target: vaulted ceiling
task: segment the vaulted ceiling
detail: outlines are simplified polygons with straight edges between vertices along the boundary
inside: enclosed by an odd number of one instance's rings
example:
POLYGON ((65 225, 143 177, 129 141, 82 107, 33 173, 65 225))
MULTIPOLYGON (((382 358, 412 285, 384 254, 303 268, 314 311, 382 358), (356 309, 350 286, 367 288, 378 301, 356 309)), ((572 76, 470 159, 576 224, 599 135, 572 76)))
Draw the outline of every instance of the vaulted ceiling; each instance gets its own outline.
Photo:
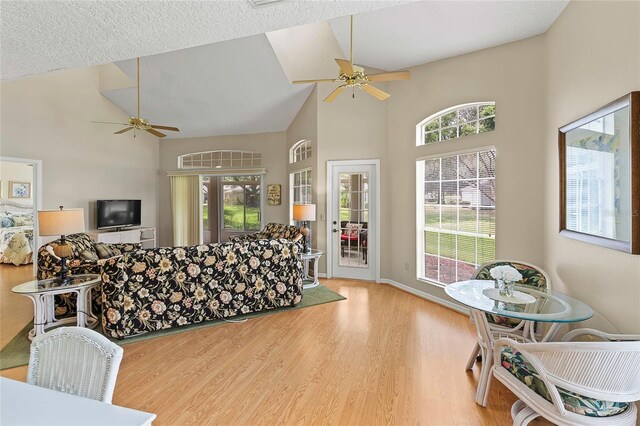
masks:
POLYGON ((285 131, 312 89, 312 85, 295 85, 288 83, 294 79, 331 78, 339 75, 333 57, 349 57, 349 14, 354 12, 354 63, 383 70, 396 70, 503 44, 544 33, 567 5, 568 1, 422 1, 418 2, 348 1, 302 2, 284 1, 272 6, 255 9, 246 1, 144 2, 2 2, 2 79, 10 79, 58 68, 70 68, 114 62, 128 78, 129 84, 101 85, 103 95, 130 115, 135 115, 135 56, 141 56, 142 116, 155 123, 181 127, 181 132, 168 137, 186 137, 285 131))

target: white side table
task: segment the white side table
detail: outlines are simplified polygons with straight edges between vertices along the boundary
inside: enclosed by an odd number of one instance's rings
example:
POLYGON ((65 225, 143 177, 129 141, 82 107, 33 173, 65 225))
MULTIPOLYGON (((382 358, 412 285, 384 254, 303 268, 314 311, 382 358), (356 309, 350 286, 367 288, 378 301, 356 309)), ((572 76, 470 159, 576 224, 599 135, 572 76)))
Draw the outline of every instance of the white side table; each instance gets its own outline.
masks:
POLYGON ((319 258, 324 254, 321 250, 311 249, 308 253, 301 253, 301 257, 304 263, 303 289, 313 288, 318 286, 320 283, 318 277, 318 272, 319 258), (309 276, 309 262, 313 259, 314 261, 313 270, 314 274, 313 277, 309 276))
POLYGON ((95 327, 99 321, 92 315, 91 290, 101 285, 100 274, 81 274, 71 276, 69 281, 64 283, 56 282, 57 278, 52 278, 41 280, 35 280, 23 283, 13 288, 13 292, 30 298, 34 305, 34 328, 29 333, 30 340, 43 333, 49 328, 74 322, 79 327, 95 327), (55 318, 55 309, 54 296, 66 293, 77 293, 77 313, 75 317, 64 318, 59 320, 55 318))

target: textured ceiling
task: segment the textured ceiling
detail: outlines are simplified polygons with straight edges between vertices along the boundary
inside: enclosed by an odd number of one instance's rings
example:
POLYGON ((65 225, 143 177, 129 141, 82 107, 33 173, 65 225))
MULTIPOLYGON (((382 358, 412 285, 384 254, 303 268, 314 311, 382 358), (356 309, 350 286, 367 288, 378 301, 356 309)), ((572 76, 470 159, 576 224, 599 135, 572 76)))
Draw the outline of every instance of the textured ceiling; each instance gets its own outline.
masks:
MULTIPOLYGON (((169 138, 177 138, 271 132, 286 130, 313 88, 308 85, 294 85, 290 84, 265 35, 258 35, 147 57, 141 59, 141 116, 152 123, 180 127, 181 133, 165 132, 169 138)), ((103 90, 101 94, 130 115, 136 114, 136 92, 134 87, 110 90, 103 90)), ((135 82, 135 59, 116 63, 119 68, 135 82)), ((110 121, 111 117, 98 117, 99 121, 110 121)))
MULTIPOLYGON (((537 1, 432 1, 411 3, 360 14, 354 17, 354 62, 383 70, 396 70, 512 42, 544 33, 568 4, 565 0, 537 1)), ((343 51, 349 53, 349 17, 331 19, 330 24, 343 51)))
POLYGON ((9 80, 59 69, 78 68, 97 65, 238 38, 356 13, 397 5, 401 1, 354 1, 334 0, 312 1, 286 1, 270 6, 254 9, 246 0, 226 1, 4 1, 0 2, 0 79, 9 80))

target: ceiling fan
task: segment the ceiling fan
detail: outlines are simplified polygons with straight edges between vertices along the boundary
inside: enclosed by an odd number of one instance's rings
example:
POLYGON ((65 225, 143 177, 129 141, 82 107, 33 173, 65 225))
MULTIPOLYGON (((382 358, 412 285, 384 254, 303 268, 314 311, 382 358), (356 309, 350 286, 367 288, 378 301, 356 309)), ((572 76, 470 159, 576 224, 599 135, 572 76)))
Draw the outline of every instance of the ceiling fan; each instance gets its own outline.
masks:
POLYGON ((137 115, 134 117, 130 117, 128 123, 105 122, 93 121, 93 123, 108 124, 115 124, 124 126, 128 126, 114 133, 115 134, 122 134, 131 130, 134 129, 146 131, 160 138, 166 137, 166 135, 156 130, 156 129, 180 132, 177 127, 150 124, 144 119, 140 117, 140 59, 138 56, 137 61, 137 115))
POLYGON ((409 70, 380 73, 367 75, 363 67, 353 64, 353 14, 350 18, 350 60, 336 58, 335 60, 341 70, 338 79, 329 79, 297 80, 292 82, 296 84, 326 82, 339 82, 343 83, 331 92, 324 100, 324 102, 331 102, 337 98, 346 88, 358 88, 380 100, 385 100, 392 95, 371 85, 371 82, 385 81, 408 80, 411 78, 409 70))

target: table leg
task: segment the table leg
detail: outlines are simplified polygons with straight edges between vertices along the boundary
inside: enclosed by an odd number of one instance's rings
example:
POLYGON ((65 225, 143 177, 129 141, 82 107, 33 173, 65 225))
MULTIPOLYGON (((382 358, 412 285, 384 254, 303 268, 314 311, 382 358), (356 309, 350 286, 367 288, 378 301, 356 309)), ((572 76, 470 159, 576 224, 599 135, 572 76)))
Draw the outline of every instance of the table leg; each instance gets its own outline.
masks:
POLYGON ((77 320, 77 327, 87 327, 87 294, 89 289, 85 288, 81 288, 77 290, 77 300, 76 304, 77 314, 76 312, 77 320))
POLYGON ((33 340, 33 338, 40 335, 44 333, 45 329, 45 325, 47 321, 47 313, 44 302, 42 299, 44 296, 40 294, 25 294, 25 296, 29 297, 33 303, 34 307, 34 328, 29 332, 28 337, 29 340, 33 340))
POLYGON ((471 314, 474 320, 478 334, 478 343, 483 361, 480 365, 480 371, 475 398, 475 402, 483 407, 487 405, 488 395, 490 387, 493 353, 492 355, 493 340, 488 321, 485 312, 471 309, 471 314))
POLYGON ((313 284, 315 288, 317 286, 320 284, 319 281, 319 274, 318 270, 319 266, 319 257, 315 259, 314 260, 314 280, 313 284))
POLYGON ((555 336, 561 324, 562 323, 553 322, 555 323, 552 323, 544 337, 543 336, 542 342, 547 342, 552 340, 555 336))

